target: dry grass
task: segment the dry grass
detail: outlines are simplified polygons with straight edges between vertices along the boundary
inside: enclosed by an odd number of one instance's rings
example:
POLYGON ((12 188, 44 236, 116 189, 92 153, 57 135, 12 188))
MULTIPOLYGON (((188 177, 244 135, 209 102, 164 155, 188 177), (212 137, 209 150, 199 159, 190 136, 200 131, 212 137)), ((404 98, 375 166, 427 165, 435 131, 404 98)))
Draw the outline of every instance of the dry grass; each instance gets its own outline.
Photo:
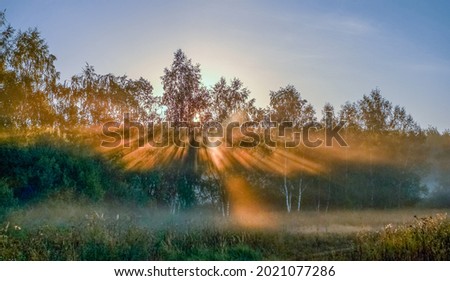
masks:
POLYGON ((325 212, 308 211, 297 213, 291 215, 279 214, 274 215, 274 220, 281 222, 280 227, 285 230, 290 232, 307 233, 350 233, 372 231, 377 231, 382 229, 389 224, 393 226, 401 225, 415 222, 415 217, 426 217, 433 216, 437 214, 448 213, 449 209, 400 209, 398 210, 369 210, 347 211, 349 210, 325 212))
POLYGON ((217 260, 360 260, 411 259, 444 260, 449 258, 450 232, 450 225, 444 216, 436 216, 437 213, 446 213, 447 210, 424 209, 392 210, 337 211, 324 213, 310 211, 292 214, 272 213, 267 214, 267 221, 274 223, 269 227, 249 227, 250 224, 242 225, 240 220, 225 219, 200 210, 190 213, 175 216, 164 212, 157 212, 151 209, 100 205, 71 206, 67 204, 48 203, 28 209, 22 209, 10 215, 5 222, 0 222, 0 260, 217 260))

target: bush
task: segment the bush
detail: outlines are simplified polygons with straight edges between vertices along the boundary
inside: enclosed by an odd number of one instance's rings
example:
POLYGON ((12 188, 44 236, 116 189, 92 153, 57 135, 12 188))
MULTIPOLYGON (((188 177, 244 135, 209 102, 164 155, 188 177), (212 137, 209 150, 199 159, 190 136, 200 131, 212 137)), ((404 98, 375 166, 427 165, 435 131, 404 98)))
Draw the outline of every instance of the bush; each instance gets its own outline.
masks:
POLYGON ((13 208, 17 205, 17 200, 14 196, 13 192, 7 183, 6 180, 2 179, 0 181, 0 218, 4 216, 6 214, 13 208))
POLYGON ((112 184, 121 184, 121 171, 114 165, 110 163, 100 155, 94 152, 87 146, 80 146, 55 138, 43 139, 39 138, 34 142, 26 145, 13 142, 13 141, 0 144, 0 176, 8 180, 9 188, 14 190, 14 194, 20 203, 37 202, 43 199, 59 197, 68 195, 67 190, 78 198, 96 201, 102 200, 112 184))

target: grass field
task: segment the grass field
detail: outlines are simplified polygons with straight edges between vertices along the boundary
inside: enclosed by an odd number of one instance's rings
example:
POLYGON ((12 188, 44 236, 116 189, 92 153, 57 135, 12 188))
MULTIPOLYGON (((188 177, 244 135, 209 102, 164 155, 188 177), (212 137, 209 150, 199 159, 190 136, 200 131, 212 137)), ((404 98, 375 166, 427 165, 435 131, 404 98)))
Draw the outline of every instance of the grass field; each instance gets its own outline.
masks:
POLYGON ((54 203, 50 203, 11 213, 0 226, 0 260, 450 260, 450 224, 445 215, 446 210, 413 209, 389 210, 336 211, 325 213, 309 211, 287 215, 278 213, 265 214, 265 224, 251 227, 241 224, 242 220, 225 219, 200 210, 181 215, 172 215, 143 208, 139 209, 102 205, 72 206, 54 203))

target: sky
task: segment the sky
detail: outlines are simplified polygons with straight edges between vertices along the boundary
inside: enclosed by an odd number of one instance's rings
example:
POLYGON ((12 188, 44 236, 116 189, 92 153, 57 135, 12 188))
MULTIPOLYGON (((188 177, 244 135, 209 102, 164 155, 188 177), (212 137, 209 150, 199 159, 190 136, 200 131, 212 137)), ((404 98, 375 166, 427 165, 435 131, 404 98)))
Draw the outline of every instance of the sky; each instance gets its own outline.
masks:
POLYGON ((204 85, 211 86, 223 75, 227 80, 238 77, 250 91, 258 106, 266 106, 269 102, 269 93, 292 83, 319 113, 326 102, 330 102, 337 110, 347 101, 354 102, 378 87, 383 96, 394 104, 403 106, 424 129, 431 125, 442 131, 450 126, 450 1, 394 1, 390 0, 362 1, 337 0, 333 1, 289 1, 225 0, 143 1, 90 0, 64 1, 0 0, 0 9, 5 10, 8 22, 17 29, 38 28, 53 54, 58 58, 56 65, 63 81, 81 72, 86 63, 93 65, 98 73, 124 75, 134 78, 144 77, 153 84, 155 94, 162 94, 161 78, 164 68, 171 66, 174 51, 181 48, 192 61, 201 65, 204 85))

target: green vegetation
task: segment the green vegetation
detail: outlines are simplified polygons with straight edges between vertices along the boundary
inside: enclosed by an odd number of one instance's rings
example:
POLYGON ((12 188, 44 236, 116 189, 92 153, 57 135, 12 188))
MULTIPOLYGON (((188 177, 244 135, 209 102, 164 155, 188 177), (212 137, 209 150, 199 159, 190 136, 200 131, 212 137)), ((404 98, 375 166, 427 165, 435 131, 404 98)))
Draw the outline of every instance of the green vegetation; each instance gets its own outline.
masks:
POLYGON ((382 231, 374 233, 366 233, 358 236, 358 253, 362 259, 367 260, 450 260, 450 224, 445 215, 438 214, 434 217, 416 218, 415 223, 398 226, 386 225, 382 231))
MULTIPOLYGON (((248 90, 237 77, 228 82, 224 77, 210 89, 202 85, 200 65, 195 64, 180 50, 176 51, 171 66, 164 69, 162 96, 155 96, 150 82, 142 78, 136 80, 111 74, 98 74, 90 64, 68 81, 61 82, 54 63, 56 59, 37 30, 17 31, 7 24, 4 13, 0 12, 0 260, 295 260, 299 259, 388 260, 449 260, 449 222, 442 217, 419 219, 409 225, 403 225, 393 216, 379 224, 366 226, 385 210, 394 214, 406 208, 448 208, 450 204, 450 132, 438 132, 435 128, 422 129, 404 109, 386 100, 377 88, 353 103, 347 102, 336 112, 331 104, 324 105, 320 123, 312 106, 292 84, 270 93, 270 103, 264 108, 257 108, 248 90), (293 123, 285 136, 274 136, 274 146, 262 144, 252 148, 196 147, 142 145, 152 132, 162 142, 175 136, 182 129, 174 127, 166 137, 161 129, 152 129, 136 122, 149 122, 159 128, 167 121, 187 123, 185 129, 194 130, 194 120, 226 123, 247 121, 254 137, 260 139, 277 131, 283 122, 293 123), (347 122, 340 132, 349 146, 332 145, 313 148, 303 145, 287 148, 283 145, 306 126, 315 125, 312 141, 345 120, 347 122), (106 129, 110 136, 131 137, 112 147, 100 146, 105 139, 105 124, 114 124, 117 131, 106 129), (355 224, 354 213, 364 214, 370 209, 371 215, 355 224), (126 129, 124 117, 135 125, 126 129), (54 205, 79 207, 60 209, 54 205), (394 227, 379 228, 392 222, 394 227), (113 213, 111 209, 128 211, 113 213), (108 211, 98 211, 105 206, 108 211)), ((239 135, 222 142, 237 143, 245 138, 239 135)))
MULTIPOLYGON (((226 184, 229 177, 238 177, 245 180, 250 191, 254 193, 252 200, 260 202, 266 210, 279 211, 285 209, 284 175, 277 171, 269 173, 257 167, 246 167, 237 162, 231 171, 215 171, 210 169, 211 162, 196 160, 195 165, 175 160, 159 164, 159 156, 150 155, 141 161, 152 161, 158 163, 149 169, 127 169, 121 158, 134 151, 134 148, 120 150, 106 154, 96 151, 92 146, 82 141, 65 139, 54 134, 44 133, 31 135, 27 140, 13 136, 0 140, 0 179, 1 207, 0 216, 7 213, 10 209, 37 203, 50 198, 64 200, 69 203, 84 202, 118 202, 143 206, 151 206, 158 209, 170 209, 175 212, 197 207, 209 208, 213 213, 219 212, 223 213, 224 203, 232 199, 226 184)), ((430 197, 426 197, 426 187, 422 184, 419 166, 425 164, 421 161, 407 169, 396 163, 381 164, 359 163, 344 159, 346 151, 335 151, 329 155, 319 148, 313 152, 306 150, 290 150, 292 159, 302 155, 304 159, 315 159, 315 165, 327 167, 327 172, 311 173, 303 171, 291 172, 285 179, 290 202, 295 205, 292 211, 311 210, 324 211, 340 209, 361 210, 369 207, 382 209, 408 207, 422 205, 429 207, 448 207, 445 197, 447 190, 443 186, 434 190, 430 197), (300 190, 303 197, 298 197, 300 190)), ((257 152, 253 154, 255 161, 281 161, 276 152, 264 153, 257 152)), ((424 152, 419 151, 413 156, 407 156, 406 162, 415 157, 422 157, 424 152)), ((385 138, 384 144, 379 146, 388 148, 393 138, 385 138)), ((403 161, 402 154, 392 161, 403 161)), ((94 134, 90 141, 96 141, 99 136, 94 134)), ((229 208, 233 209, 236 202, 229 202, 229 208)), ((231 157, 236 151, 222 157, 231 157)), ((200 153, 206 149, 201 148, 195 153, 200 153)), ((441 171, 444 179, 445 169, 441 171)))
POLYGON ((114 171, 102 157, 79 147, 62 142, 53 141, 45 135, 26 145, 19 144, 17 140, 13 139, 0 145, 0 155, 2 164, 0 168, 1 181, 0 186, 0 192, 4 193, 2 205, 6 207, 13 207, 16 201, 22 204, 37 202, 44 199, 64 197, 69 202, 73 199, 98 201, 104 197, 105 192, 104 187, 110 185, 115 178, 114 171))
MULTIPOLYGON (((442 215, 416 219, 409 224, 388 225, 378 231, 361 230, 357 232, 317 232, 305 233, 286 228, 256 229, 243 228, 231 222, 224 222, 212 217, 206 219, 198 216, 148 215, 132 217, 130 212, 123 212, 121 217, 94 212, 79 217, 81 208, 72 213, 73 217, 66 217, 66 221, 55 222, 55 213, 51 220, 45 221, 42 210, 33 210, 29 212, 38 212, 39 222, 30 221, 29 214, 17 214, 12 219, 18 223, 2 223, 0 230, 0 260, 448 260, 450 256, 450 222, 442 215)), ((301 224, 302 216, 288 216, 285 222, 294 227, 292 220, 297 220, 297 225, 301 224)), ((387 212, 371 214, 379 218, 390 219, 396 215, 387 212)), ((341 213, 336 213, 342 220, 336 223, 351 223, 354 219, 343 217, 341 213)), ((47 215, 54 212, 59 209, 47 209, 47 215)), ((66 214, 70 213, 65 206, 66 214)), ((334 221, 332 213, 330 219, 334 221)))

